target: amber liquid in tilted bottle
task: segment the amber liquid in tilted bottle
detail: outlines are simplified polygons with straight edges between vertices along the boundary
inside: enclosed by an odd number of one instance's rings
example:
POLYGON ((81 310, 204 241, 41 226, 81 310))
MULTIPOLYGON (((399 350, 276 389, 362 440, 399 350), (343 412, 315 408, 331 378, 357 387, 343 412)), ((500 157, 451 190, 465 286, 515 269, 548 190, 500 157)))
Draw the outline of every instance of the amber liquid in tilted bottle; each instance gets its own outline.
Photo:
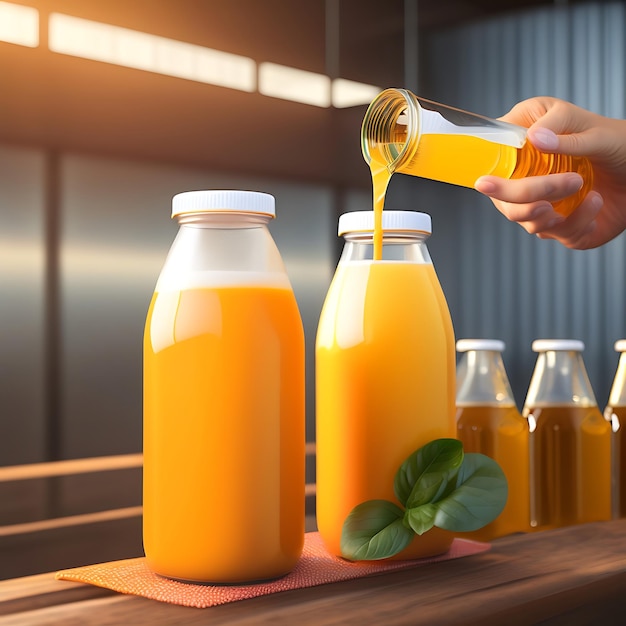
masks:
POLYGON ((612 509, 613 517, 618 518, 626 517, 626 387, 626 340, 622 339, 615 342, 614 348, 620 355, 616 372, 610 392, 608 402, 604 412, 605 419, 611 424, 612 434, 612 509))
POLYGON ((465 452, 481 453, 494 459, 504 471, 508 484, 508 498, 504 510, 492 523, 472 533, 462 533, 463 537, 485 541, 516 532, 530 531, 529 495, 528 422, 520 414, 515 403, 502 357, 505 346, 503 341, 486 339, 461 339, 456 344, 457 352, 461 353, 457 370, 456 414, 457 426, 457 438, 461 440, 465 452))
POLYGON ((529 420, 529 431, 531 483, 531 525, 538 530, 611 519, 611 426, 599 409, 585 367, 582 355, 584 343, 576 340, 535 340, 531 347, 538 355, 522 413, 529 420))

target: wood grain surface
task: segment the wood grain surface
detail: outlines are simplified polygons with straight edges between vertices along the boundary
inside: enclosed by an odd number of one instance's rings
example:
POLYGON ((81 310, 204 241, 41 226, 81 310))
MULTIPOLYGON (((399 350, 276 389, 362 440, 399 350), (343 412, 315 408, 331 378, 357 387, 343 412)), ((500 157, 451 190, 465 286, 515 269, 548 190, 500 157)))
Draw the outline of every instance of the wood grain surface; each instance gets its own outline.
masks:
POLYGON ((377 576, 277 594, 206 609, 192 609, 119 594, 95 587, 55 580, 52 573, 0 582, 0 626, 31 624, 43 625, 74 624, 104 625, 119 624, 242 624, 291 624, 306 625, 345 624, 475 624, 514 625, 518 624, 583 625, 626 624, 626 520, 616 520, 505 538, 495 541, 489 552, 465 558, 377 576))

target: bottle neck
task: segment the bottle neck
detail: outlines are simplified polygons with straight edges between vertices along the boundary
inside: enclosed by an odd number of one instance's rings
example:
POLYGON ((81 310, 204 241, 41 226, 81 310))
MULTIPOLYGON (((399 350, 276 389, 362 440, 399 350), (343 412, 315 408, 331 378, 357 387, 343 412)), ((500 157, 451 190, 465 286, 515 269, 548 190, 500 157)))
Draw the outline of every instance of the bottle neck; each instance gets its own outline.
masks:
POLYGON ((258 285, 291 288, 281 256, 267 226, 269 216, 255 214, 206 212, 178 216, 180 227, 168 255, 157 285, 157 291, 176 291, 208 283, 226 285, 258 285))
POLYGON ((507 374, 504 365, 501 353, 495 350, 469 350, 461 356, 457 369, 457 385, 456 402, 457 406, 473 406, 480 405, 505 406, 513 406, 515 403, 507 374))
MULTIPOLYGON (((414 232, 385 232, 383 236, 382 261, 410 262, 415 263, 432 263, 426 243, 430 234, 414 232)), ((340 262, 371 261, 374 257, 373 232, 361 232, 359 233, 348 233, 344 235, 345 242, 340 262)))
POLYGON ((266 226, 271 218, 271 216, 257 213, 250 213, 231 211, 217 212, 219 211, 208 211, 206 212, 198 212, 179 214, 175 218, 180 226, 187 226, 199 228, 213 228, 226 229, 249 228, 257 228, 266 226))
POLYGON ((549 351, 539 353, 525 402, 525 410, 545 406, 574 406, 587 407, 598 406, 589 380, 581 353, 576 351, 549 351))

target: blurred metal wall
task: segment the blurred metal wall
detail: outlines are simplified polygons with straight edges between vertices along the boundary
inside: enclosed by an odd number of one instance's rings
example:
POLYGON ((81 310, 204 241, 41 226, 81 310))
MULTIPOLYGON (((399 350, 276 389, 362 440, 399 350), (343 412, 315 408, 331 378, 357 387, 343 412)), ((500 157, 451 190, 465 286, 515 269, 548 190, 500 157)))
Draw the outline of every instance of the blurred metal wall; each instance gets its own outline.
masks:
MULTIPOLYGON (((432 185, 404 180, 398 193, 400 199, 418 198, 430 205, 435 229, 431 249, 450 303, 457 337, 497 337, 507 341, 504 357, 518 403, 522 405, 536 356, 530 349, 534 338, 579 338, 586 343, 585 360, 600 407, 605 405, 617 362, 613 341, 626 336, 626 234, 597 250, 571 251, 552 241, 539 240, 503 218, 488 200, 471 190, 458 190, 442 184, 432 185), (445 239, 437 236, 437 224, 445 234, 445 239)), ((564 98, 600 114, 618 118, 626 118, 626 10, 623 2, 555 6, 468 24, 428 38, 421 91, 421 96, 494 117, 502 115, 520 100, 540 94, 564 98)))
POLYGON ((34 150, 0 147, 0 466, 42 460, 46 453, 46 438, 45 321, 46 261, 45 194, 46 165, 43 153, 34 150))

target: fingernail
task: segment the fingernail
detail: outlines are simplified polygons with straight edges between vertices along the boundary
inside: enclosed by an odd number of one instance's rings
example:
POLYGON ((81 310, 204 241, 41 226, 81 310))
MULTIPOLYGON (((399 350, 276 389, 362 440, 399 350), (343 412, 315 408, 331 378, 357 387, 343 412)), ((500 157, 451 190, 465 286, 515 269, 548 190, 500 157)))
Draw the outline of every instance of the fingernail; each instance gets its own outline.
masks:
POLYGON ((552 131, 546 128, 541 128, 541 127, 534 130, 530 133, 531 139, 535 146, 541 148, 548 150, 554 150, 558 148, 559 143, 558 136, 552 131))
POLYGON ((567 177, 566 184, 567 192, 570 194, 574 193, 578 191, 582 188, 584 182, 582 178, 579 174, 572 174, 567 177))
POLYGON ((552 131, 546 128, 537 128, 531 132, 531 141, 536 147, 548 150, 554 150, 558 148, 559 143, 558 136, 552 131))
POLYGON ((602 196, 599 194, 594 194, 590 201, 592 208, 597 212, 601 209, 604 203, 602 196))
POLYGON ((475 183, 474 187, 478 191, 484 194, 488 195, 494 193, 496 190, 496 185, 492 182, 487 179, 479 178, 475 183))
POLYGON ((530 214, 529 218, 534 220, 545 215, 550 212, 553 212, 553 208, 551 204, 542 204, 536 207, 530 214))
POLYGON ((565 218, 562 216, 556 216, 547 222, 545 227, 546 229, 550 229, 554 227, 563 222, 565 218))

